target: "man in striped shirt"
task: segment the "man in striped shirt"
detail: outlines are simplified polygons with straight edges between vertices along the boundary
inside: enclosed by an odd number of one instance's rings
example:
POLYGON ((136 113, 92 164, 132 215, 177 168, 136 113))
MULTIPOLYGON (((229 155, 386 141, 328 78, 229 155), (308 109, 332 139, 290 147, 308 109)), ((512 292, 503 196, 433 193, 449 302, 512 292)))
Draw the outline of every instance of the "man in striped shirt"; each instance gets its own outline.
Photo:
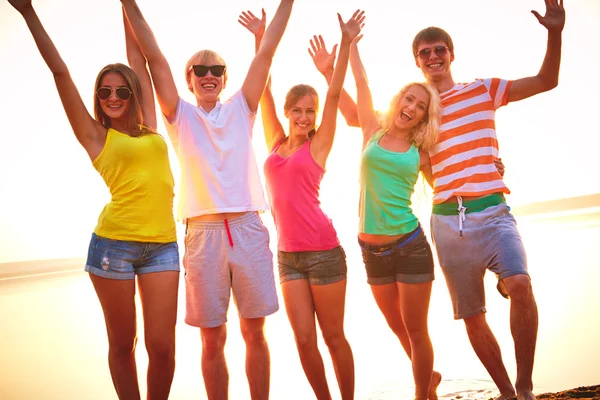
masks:
POLYGON ((442 98, 443 114, 439 142, 430 152, 434 191, 434 202, 432 218, 432 235, 451 296, 455 319, 463 319, 472 347, 500 390, 499 399, 509 399, 517 395, 518 399, 534 399, 532 377, 538 322, 537 308, 527 268, 525 252, 516 224, 505 203, 504 194, 510 193, 493 162, 498 156, 498 144, 495 131, 495 110, 511 102, 518 101, 557 87, 561 54, 561 35, 565 20, 563 0, 545 0, 546 12, 544 16, 532 11, 538 20, 548 31, 547 52, 539 72, 536 76, 510 81, 495 78, 479 79, 467 84, 456 84, 452 78, 451 64, 454 59, 454 49, 451 37, 442 29, 435 27, 426 28, 417 34, 413 42, 413 53, 417 64, 428 82, 438 89, 442 98), (511 330, 515 344, 517 378, 514 388, 503 363, 499 345, 486 321, 483 276, 488 269, 497 274, 499 292, 511 300, 510 315, 511 330))

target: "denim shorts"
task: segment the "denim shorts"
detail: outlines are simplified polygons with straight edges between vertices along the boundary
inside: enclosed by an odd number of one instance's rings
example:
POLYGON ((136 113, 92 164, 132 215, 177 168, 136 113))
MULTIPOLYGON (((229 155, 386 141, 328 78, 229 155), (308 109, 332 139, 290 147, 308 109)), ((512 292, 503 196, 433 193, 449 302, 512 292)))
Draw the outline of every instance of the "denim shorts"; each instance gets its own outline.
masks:
POLYGON ((180 271, 178 246, 177 242, 161 243, 125 241, 105 238, 92 233, 85 270, 90 273, 104 278, 124 280, 134 279, 135 275, 155 272, 180 271))
POLYGON ((278 251, 278 264, 280 280, 281 284, 287 281, 301 279, 308 279, 311 285, 323 285, 337 282, 346 279, 347 274, 346 255, 342 247, 338 246, 330 250, 291 252, 278 251))
POLYGON ((398 282, 412 284, 434 281, 434 264, 431 248, 423 231, 420 227, 402 237, 394 242, 381 245, 368 244, 358 239, 361 247, 363 260, 365 264, 368 283, 372 285, 380 285, 398 282))

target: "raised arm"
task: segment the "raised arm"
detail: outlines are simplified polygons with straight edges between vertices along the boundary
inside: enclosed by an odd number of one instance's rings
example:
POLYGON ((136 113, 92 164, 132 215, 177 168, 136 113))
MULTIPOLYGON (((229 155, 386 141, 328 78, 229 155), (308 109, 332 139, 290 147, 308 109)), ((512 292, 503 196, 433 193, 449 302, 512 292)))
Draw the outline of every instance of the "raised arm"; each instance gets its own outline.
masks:
MULTIPOLYGON (((328 84, 330 84, 333 76, 336 54, 337 44, 333 46, 331 53, 328 52, 322 36, 321 35, 315 36, 310 41, 311 48, 308 49, 310 55, 316 67, 325 78, 328 84)), ((348 125, 352 127, 359 127, 357 105, 345 89, 342 89, 339 104, 339 109, 348 125)))
POLYGON ((294 0, 281 0, 273 19, 267 28, 262 41, 261 45, 252 62, 242 87, 243 94, 251 111, 256 111, 267 82, 274 54, 286 28, 291 12, 293 6, 294 0))
POLYGON ((143 55, 131 28, 130 24, 123 8, 123 19, 125 35, 127 57, 129 65, 136 74, 139 80, 142 92, 141 105, 143 117, 143 124, 148 127, 156 130, 157 124, 154 95, 152 86, 152 82, 147 67, 147 63, 146 59, 143 55))
POLYGON ((337 110, 339 105, 340 97, 347 70, 351 42, 356 38, 364 24, 364 11, 357 10, 345 24, 338 13, 338 18, 342 35, 338 58, 331 81, 326 96, 321 123, 312 140, 311 148, 311 152, 316 162, 323 167, 324 167, 333 143, 336 128, 337 110))
POLYGON ((98 156, 104 145, 107 130, 100 124, 95 121, 86 108, 65 64, 34 10, 30 0, 8 0, 11 5, 22 15, 32 35, 40 53, 53 75, 59 95, 68 119, 77 139, 84 148, 92 161, 98 156))
POLYGON ((380 124, 379 119, 375 110, 370 89, 368 83, 366 72, 359 54, 357 43, 363 36, 359 36, 352 45, 350 58, 350 62, 357 88, 357 105, 359 122, 363 133, 363 147, 377 130, 380 129, 380 124))
POLYGON ((148 24, 144 18, 135 0, 121 0, 122 4, 131 27, 140 48, 147 61, 155 88, 158 102, 162 112, 168 121, 173 121, 176 113, 179 96, 177 90, 170 67, 164 55, 161 51, 155 38, 148 24))
POLYGON ((536 76, 528 77, 516 80, 512 84, 508 93, 508 102, 518 101, 552 89, 558 85, 558 81, 561 57, 562 36, 562 32, 565 22, 565 11, 563 5, 563 0, 545 0, 546 8, 546 12, 543 17, 536 11, 531 11, 538 20, 548 31, 548 37, 546 54, 540 70, 536 76))
MULTIPOLYGON (((265 139, 269 152, 271 152, 275 145, 280 142, 285 138, 285 132, 277 116, 276 109, 271 89, 271 76, 269 76, 265 89, 260 100, 260 107, 264 133, 265 139)), ((255 51, 258 52, 265 31, 266 21, 266 16, 263 8, 261 19, 257 18, 251 11, 243 12, 239 17, 238 22, 252 33, 255 37, 255 51)))

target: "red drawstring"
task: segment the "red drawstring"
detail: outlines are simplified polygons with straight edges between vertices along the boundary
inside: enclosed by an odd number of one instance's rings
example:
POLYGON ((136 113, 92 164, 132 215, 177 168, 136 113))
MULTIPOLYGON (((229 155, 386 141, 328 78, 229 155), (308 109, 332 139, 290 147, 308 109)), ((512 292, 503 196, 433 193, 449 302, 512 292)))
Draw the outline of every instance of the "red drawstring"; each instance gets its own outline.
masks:
POLYGON ((234 247, 233 241, 232 238, 227 219, 224 219, 224 222, 228 238, 230 246, 233 247, 234 247))

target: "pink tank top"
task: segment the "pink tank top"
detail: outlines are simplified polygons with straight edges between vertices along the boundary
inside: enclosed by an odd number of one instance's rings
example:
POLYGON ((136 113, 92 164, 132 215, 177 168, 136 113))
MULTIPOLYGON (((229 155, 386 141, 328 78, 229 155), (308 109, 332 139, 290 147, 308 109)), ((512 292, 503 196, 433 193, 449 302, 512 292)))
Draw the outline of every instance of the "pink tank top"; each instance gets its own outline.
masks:
POLYGON ((265 162, 264 169, 271 208, 278 235, 278 250, 287 252, 316 251, 328 250, 339 246, 339 241, 331 220, 321 209, 319 198, 320 183, 324 175, 325 171, 313 158, 310 152, 310 141, 308 141, 293 154, 286 158, 276 154, 279 145, 274 149, 265 162))

